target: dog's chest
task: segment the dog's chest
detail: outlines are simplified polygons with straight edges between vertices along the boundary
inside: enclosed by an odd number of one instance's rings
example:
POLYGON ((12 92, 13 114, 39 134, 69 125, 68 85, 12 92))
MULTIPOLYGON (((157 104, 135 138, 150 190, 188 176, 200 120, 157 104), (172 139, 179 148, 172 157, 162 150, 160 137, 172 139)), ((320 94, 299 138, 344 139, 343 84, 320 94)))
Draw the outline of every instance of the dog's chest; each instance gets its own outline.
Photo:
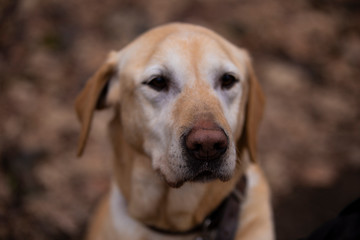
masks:
POLYGON ((128 201, 128 213, 134 218, 149 225, 161 227, 166 229, 173 228, 179 230, 191 228, 194 225, 199 223, 195 216, 206 190, 206 185, 198 183, 190 183, 184 184, 181 188, 175 189, 169 188, 159 176, 158 174, 140 161, 133 163, 137 166, 134 166, 132 175, 131 184, 132 187, 130 197, 128 201))

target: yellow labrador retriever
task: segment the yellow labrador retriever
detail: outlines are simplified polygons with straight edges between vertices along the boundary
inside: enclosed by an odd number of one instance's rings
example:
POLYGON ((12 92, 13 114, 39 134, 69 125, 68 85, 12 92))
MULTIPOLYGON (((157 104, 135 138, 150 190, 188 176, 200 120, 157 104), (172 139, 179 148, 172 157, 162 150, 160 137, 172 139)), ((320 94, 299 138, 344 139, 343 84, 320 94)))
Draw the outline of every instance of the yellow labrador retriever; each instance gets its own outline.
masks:
POLYGON ((232 239, 257 240, 274 238, 271 207, 268 186, 256 160, 256 136, 263 109, 264 99, 259 85, 254 75, 250 59, 246 51, 238 48, 207 28, 186 24, 168 24, 154 29, 144 34, 120 51, 110 53, 106 61, 88 82, 76 100, 76 110, 82 126, 78 151, 78 155, 82 154, 86 143, 95 109, 114 108, 114 118, 109 124, 109 132, 115 157, 113 172, 114 177, 111 191, 101 202, 89 229, 87 239, 153 240, 190 239, 232 239))

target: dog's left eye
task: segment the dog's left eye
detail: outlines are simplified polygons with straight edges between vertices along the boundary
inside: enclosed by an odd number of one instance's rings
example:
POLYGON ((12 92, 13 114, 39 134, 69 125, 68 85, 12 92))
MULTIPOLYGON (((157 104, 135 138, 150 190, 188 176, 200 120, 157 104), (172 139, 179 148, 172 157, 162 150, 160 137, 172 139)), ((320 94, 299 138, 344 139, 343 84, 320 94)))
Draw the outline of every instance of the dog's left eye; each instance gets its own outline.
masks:
POLYGON ((220 79, 221 88, 227 90, 233 87, 236 82, 238 82, 238 81, 235 76, 231 75, 233 74, 226 73, 222 75, 220 79))
POLYGON ((144 84, 145 84, 157 91, 163 91, 168 89, 168 81, 166 77, 162 76, 157 76, 153 78, 148 82, 144 82, 144 84))

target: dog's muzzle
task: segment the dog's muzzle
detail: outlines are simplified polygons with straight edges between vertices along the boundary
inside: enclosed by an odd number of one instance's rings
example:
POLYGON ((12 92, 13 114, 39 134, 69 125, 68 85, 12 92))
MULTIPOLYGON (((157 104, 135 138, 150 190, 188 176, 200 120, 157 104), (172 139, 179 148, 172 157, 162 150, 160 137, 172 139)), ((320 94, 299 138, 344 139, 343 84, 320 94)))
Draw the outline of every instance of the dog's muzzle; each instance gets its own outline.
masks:
POLYGON ((228 148, 229 146, 229 139, 222 128, 212 121, 208 120, 201 120, 196 122, 194 126, 190 130, 184 137, 183 143, 187 157, 187 164, 190 169, 193 181, 209 180, 220 177, 218 171, 222 164, 228 148))

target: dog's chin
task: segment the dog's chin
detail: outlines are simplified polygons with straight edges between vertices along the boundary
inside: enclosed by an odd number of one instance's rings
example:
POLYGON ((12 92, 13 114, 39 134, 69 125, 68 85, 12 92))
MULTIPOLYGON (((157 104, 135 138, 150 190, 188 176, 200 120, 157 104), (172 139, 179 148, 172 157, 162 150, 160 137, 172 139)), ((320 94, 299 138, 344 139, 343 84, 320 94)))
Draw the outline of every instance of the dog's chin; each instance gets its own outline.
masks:
POLYGON ((165 168, 160 168, 156 169, 156 170, 163 180, 167 185, 173 188, 180 188, 184 183, 189 182, 194 182, 205 183, 213 181, 218 180, 225 182, 230 180, 235 172, 235 167, 228 166, 230 165, 225 166, 221 164, 212 164, 214 165, 206 164, 202 164, 197 166, 190 166, 182 167, 177 169, 165 168))
POLYGON ((209 182, 215 180, 227 181, 231 179, 231 175, 229 174, 226 175, 211 171, 207 170, 205 171, 199 172, 199 173, 194 175, 189 181, 194 182, 209 182))
POLYGON ((223 174, 206 170, 198 173, 189 175, 182 178, 177 178, 176 181, 172 181, 164 175, 162 173, 163 178, 168 185, 173 188, 180 188, 184 183, 189 182, 194 182, 205 183, 213 181, 218 180, 225 182, 230 180, 232 176, 232 174, 223 174))
POLYGON ((216 179, 217 178, 216 174, 212 173, 214 172, 208 171, 205 171, 201 172, 193 177, 190 181, 195 182, 208 182, 216 179))

